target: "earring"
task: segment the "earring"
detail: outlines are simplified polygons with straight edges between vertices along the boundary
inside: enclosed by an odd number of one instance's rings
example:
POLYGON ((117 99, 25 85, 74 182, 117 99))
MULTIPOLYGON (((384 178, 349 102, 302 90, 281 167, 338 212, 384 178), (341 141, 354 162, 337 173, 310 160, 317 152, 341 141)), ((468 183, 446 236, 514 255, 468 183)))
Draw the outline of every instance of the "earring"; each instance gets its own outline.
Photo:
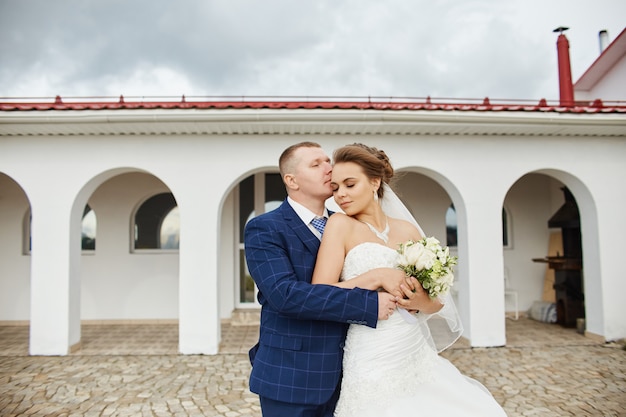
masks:
POLYGON ((378 190, 375 190, 373 191, 374 195, 374 201, 376 201, 377 202, 379 198, 377 191, 378 190))

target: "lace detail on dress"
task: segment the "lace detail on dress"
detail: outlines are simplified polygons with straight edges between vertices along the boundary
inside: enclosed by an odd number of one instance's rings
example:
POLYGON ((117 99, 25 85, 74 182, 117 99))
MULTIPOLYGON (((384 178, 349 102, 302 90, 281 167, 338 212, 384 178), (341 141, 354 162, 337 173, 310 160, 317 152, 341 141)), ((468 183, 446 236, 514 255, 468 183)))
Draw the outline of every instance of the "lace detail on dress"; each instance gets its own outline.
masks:
POLYGON ((345 258, 343 267, 340 278, 343 281, 353 278, 372 269, 383 267, 388 267, 393 268, 397 266, 399 255, 396 250, 378 243, 370 242, 365 242, 356 246, 349 251, 345 258))
POLYGON ((396 337, 393 327, 418 328, 407 324, 397 313, 376 329, 358 325, 352 325, 345 345, 344 362, 344 372, 341 389, 341 395, 335 411, 335 417, 374 415, 383 415, 376 410, 383 410, 390 406, 394 399, 419 395, 420 387, 433 380, 432 370, 438 355, 424 342, 420 344, 416 338, 404 340, 402 334, 396 337), (366 339, 369 344, 363 344, 366 339))

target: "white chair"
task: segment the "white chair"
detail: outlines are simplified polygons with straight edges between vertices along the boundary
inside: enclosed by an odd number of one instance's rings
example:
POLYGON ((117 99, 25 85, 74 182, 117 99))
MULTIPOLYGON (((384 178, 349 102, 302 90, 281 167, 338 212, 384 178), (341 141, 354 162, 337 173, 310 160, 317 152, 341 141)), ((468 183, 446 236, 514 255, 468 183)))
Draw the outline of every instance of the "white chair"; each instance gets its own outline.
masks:
POLYGON ((519 320, 518 299, 518 292, 510 287, 508 268, 505 267, 503 275, 504 277, 504 288, 505 304, 506 302, 506 296, 512 296, 515 308, 515 313, 514 320, 519 320))

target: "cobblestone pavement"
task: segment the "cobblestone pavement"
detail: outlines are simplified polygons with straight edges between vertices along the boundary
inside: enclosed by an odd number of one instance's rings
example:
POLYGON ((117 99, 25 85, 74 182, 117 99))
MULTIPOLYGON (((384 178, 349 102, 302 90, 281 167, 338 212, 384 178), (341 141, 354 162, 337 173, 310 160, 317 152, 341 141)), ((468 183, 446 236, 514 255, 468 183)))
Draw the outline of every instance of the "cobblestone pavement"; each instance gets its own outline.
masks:
MULTIPOLYGON (((232 417, 261 415, 257 396, 249 391, 247 381, 250 368, 246 352, 258 335, 258 326, 224 325, 220 354, 211 356, 176 354, 177 325, 145 325, 82 325, 83 345, 79 351, 67 356, 54 357, 28 356, 28 328, 24 326, 0 326, 0 416, 223 416, 232 417)), ((507 346, 498 348, 470 348, 463 339, 442 354, 464 373, 481 381, 511 416, 626 416, 626 351, 617 343, 604 344, 582 336, 574 330, 521 318, 517 321, 507 320, 507 346)))

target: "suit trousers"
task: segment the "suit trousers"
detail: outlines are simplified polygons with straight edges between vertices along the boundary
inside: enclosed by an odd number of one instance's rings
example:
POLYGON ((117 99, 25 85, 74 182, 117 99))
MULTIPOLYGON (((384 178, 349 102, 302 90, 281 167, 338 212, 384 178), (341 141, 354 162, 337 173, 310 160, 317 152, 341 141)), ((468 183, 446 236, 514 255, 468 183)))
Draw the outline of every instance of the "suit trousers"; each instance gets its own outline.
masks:
POLYGON ((270 399, 266 397, 259 397, 263 417, 332 417, 339 397, 340 389, 340 383, 330 399, 327 403, 318 405, 312 404, 297 404, 284 402, 270 399))

